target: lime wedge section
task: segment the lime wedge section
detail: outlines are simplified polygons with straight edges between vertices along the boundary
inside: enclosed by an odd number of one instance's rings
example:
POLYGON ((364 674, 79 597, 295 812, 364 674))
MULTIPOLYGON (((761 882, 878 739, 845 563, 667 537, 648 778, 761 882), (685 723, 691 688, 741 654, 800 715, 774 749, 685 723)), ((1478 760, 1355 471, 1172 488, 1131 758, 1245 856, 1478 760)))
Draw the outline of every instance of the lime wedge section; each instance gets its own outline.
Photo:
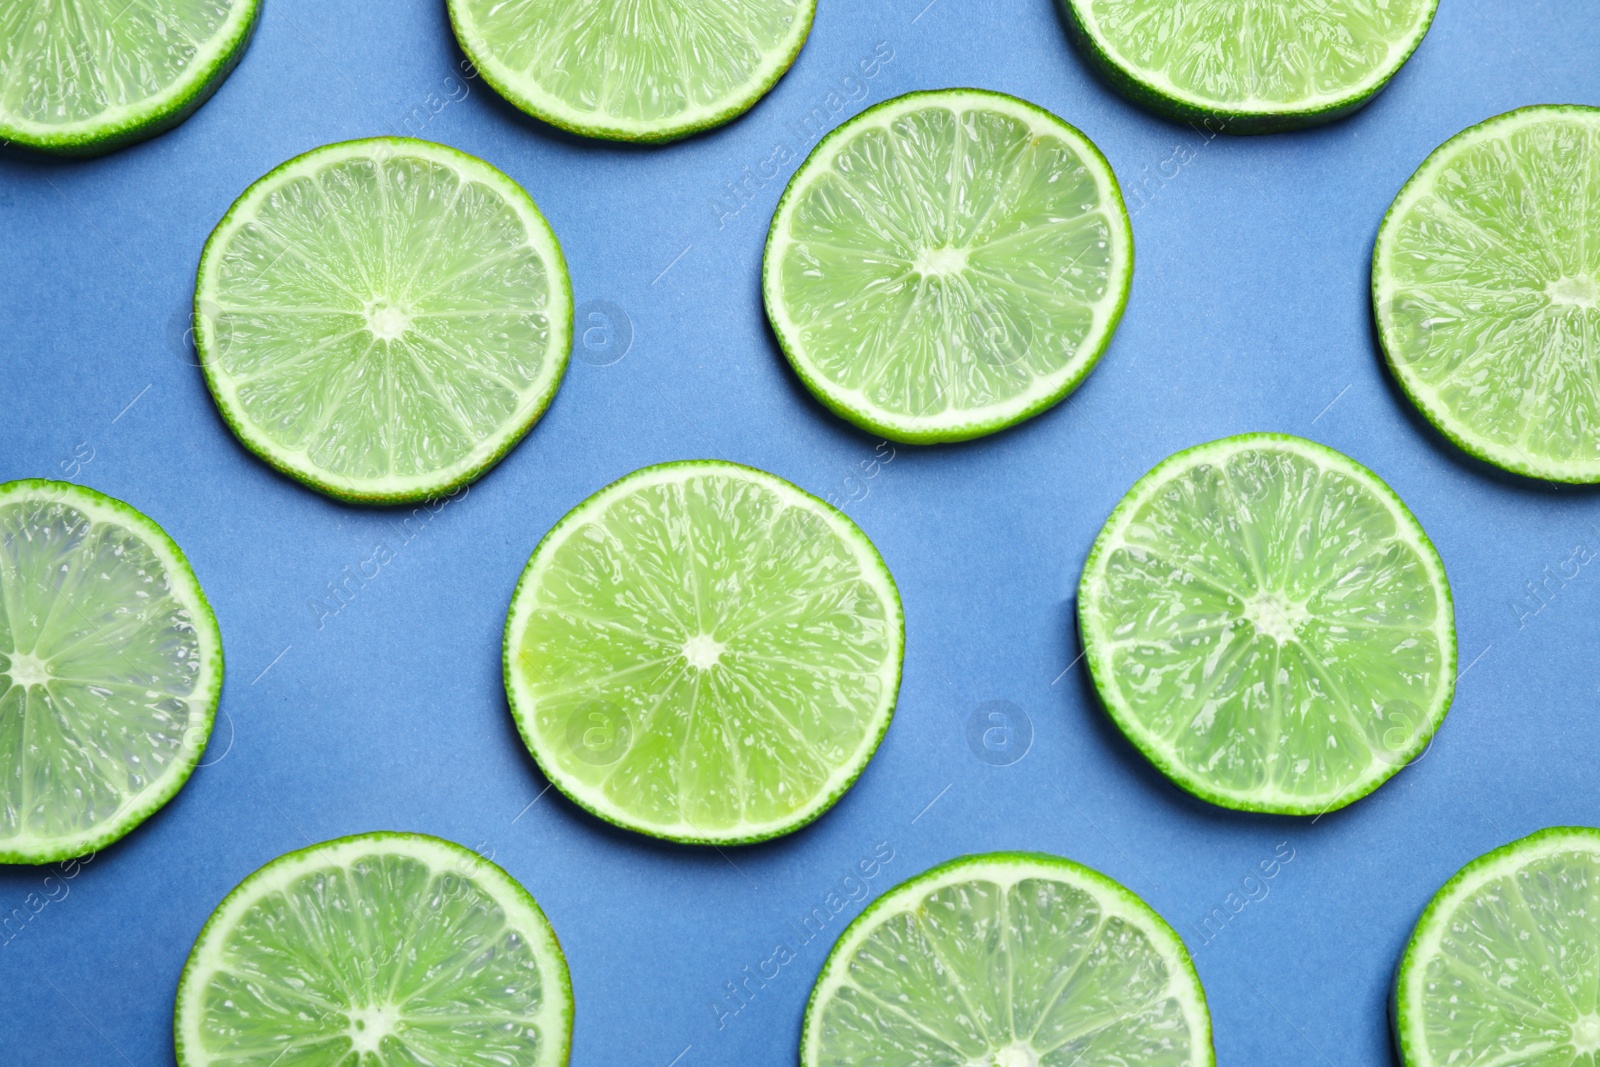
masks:
POLYGON ((553 931, 534 899, 501 868, 457 844, 417 834, 373 833, 326 842, 279 857, 252 874, 227 896, 204 925, 180 978, 174 1020, 175 1049, 180 1067, 391 1067, 444 1064, 466 1067, 563 1067, 568 1064, 573 1008, 568 968, 553 931))
POLYGON ((590 0, 449 0, 450 17, 461 47, 489 84, 518 108, 546 122, 584 136, 636 142, 666 142, 728 122, 753 106, 792 65, 810 31, 817 0, 636 0, 621 5, 590 0))
POLYGON ((884 894, 847 928, 825 963, 806 1010, 800 1056, 803 1067, 858 1067, 869 1064, 927 1067, 1209 1067, 1215 1063, 1207 1002, 1188 953, 1175 932, 1131 891, 1097 872, 1052 855, 998 853, 960 858, 917 876, 884 894))
POLYGON ((1407 946, 1395 979, 1394 1021, 1404 1067, 1480 1064, 1590 1067, 1600 1056, 1600 829, 1555 826, 1501 847, 1471 862, 1442 887, 1423 914, 1407 946))
POLYGON ((206 244, 196 287, 196 342, 208 384, 224 417, 242 442, 274 467, 329 495, 355 501, 397 504, 439 496, 483 474, 530 429, 554 396, 570 356, 573 313, 569 277, 557 240, 528 194, 493 166, 444 146, 398 137, 328 145, 289 161, 251 186, 227 213, 206 244))
POLYGON ((91 155, 152 136, 181 122, 211 95, 242 56, 258 15, 259 0, 7 0, 0 8, 0 140, 62 154, 91 155))
POLYGON ((1423 750, 1449 708, 1457 676, 1453 601, 1442 562, 1415 518, 1378 476, 1332 449, 1285 434, 1247 434, 1195 447, 1168 458, 1139 481, 1116 508, 1091 550, 1079 587, 1079 622, 1092 678, 1108 713, 1131 742, 1181 788, 1224 808, 1312 815, 1344 806, 1374 790, 1423 750))
POLYGON ((153 521, 118 500, 69 483, 30 480, 0 484, 0 863, 47 863, 92 852, 125 836, 178 792, 206 747, 222 685, 224 656, 216 620, 182 552, 153 521))
POLYGON ((892 577, 867 537, 846 516, 776 476, 726 462, 694 461, 647 467, 614 483, 574 508, 537 546, 515 590, 505 633, 505 674, 510 706, 524 740, 550 781, 581 806, 609 822, 649 835, 692 843, 745 843, 785 834, 819 817, 853 784, 885 733, 897 699, 904 641, 901 605, 892 577))
POLYGON ((1264 133, 1328 122, 1363 107, 1397 73, 1427 34, 1439 0, 1151 0, 1059 0, 1074 40, 1109 81, 1133 101, 1173 119, 1206 121, 1209 129, 1238 133, 1264 133))
POLYGON ((998 93, 962 89, 912 93, 868 109, 824 138, 793 178, 777 209, 766 247, 763 290, 770 322, 788 360, 816 397, 842 418, 895 441, 922 443, 970 439, 1013 425, 1059 402, 1084 379, 1107 346, 1127 300, 1133 265, 1132 231, 1115 177, 1103 156, 1085 136, 1036 105, 998 93))
POLYGON ((1384 220, 1375 247, 1372 281, 1375 315, 1384 351, 1395 376, 1420 410, 1444 435, 1478 458, 1520 474, 1561 482, 1600 483, 1600 137, 1600 108, 1538 105, 1493 118, 1456 136, 1432 153, 1401 191, 1384 220))

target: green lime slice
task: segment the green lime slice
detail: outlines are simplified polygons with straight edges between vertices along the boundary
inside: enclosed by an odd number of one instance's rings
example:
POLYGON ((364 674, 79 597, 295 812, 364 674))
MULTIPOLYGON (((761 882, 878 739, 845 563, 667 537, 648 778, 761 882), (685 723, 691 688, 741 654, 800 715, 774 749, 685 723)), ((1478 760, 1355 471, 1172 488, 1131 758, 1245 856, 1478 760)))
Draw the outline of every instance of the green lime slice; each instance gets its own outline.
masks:
POLYGON ((461 47, 486 81, 515 106, 543 121, 585 136, 637 142, 665 142, 726 123, 752 107, 791 66, 809 34, 817 0, 637 0, 626 4, 575 3, 570 0, 448 0, 449 14, 461 47))
POLYGON ((1439 0, 1138 0, 1058 0, 1074 40, 1112 85, 1135 102, 1165 116, 1185 121, 1205 121, 1209 129, 1238 133, 1266 133, 1324 123, 1358 110, 1382 89, 1416 50, 1430 27, 1439 0))
POLYGON ((1231 809, 1313 815, 1347 805, 1383 783, 1424 749, 1449 708, 1457 676, 1453 601, 1442 562, 1418 522, 1388 486, 1366 468, 1322 445, 1283 434, 1246 434, 1191 448, 1167 459, 1136 483, 1114 511, 1091 550, 1079 587, 1079 619, 1085 652, 1099 696, 1118 727, 1168 778, 1197 797, 1231 809))
POLYGON ((1016 424, 1058 403, 1085 378, 1107 346, 1127 300, 1133 265, 1132 231, 1115 177, 1101 153, 1079 132, 1034 104, 990 91, 956 89, 911 93, 869 109, 824 137, 795 175, 776 210, 765 252, 763 296, 779 345, 805 384, 834 413, 880 436, 913 444, 970 439, 1016 424))
POLYGON ((1142 1067, 1211 1067, 1215 1062, 1205 995, 1186 948, 1173 930, 1135 894, 1104 875, 1059 857, 1019 853, 997 853, 959 858, 912 878, 884 894, 845 930, 824 965, 806 1009, 801 1046, 801 1067, 857 1067, 867 1064, 931 1067, 1092 1067, 1127 1064, 1142 1067))
POLYGON ((1400 192, 1382 223, 1375 248, 1372 277, 1375 314, 1383 349, 1398 381, 1429 421, 1464 451, 1513 472, 1560 482, 1600 483, 1600 192, 1600 108, 1540 105, 1510 112, 1468 129, 1434 151, 1400 192))
POLYGON ((554 933, 533 897, 501 868, 455 843, 411 833, 372 833, 325 842, 279 857, 250 875, 224 899, 205 923, 181 975, 173 1018, 179 1067, 379 1067, 448 1064, 454 1067, 565 1067, 569 1059, 573 1006, 568 968, 554 933))
POLYGON ((95 851, 125 836, 174 796, 191 774, 209 738, 223 680, 223 649, 215 618, 183 553, 154 522, 121 501, 69 483, 29 480, 0 484, 0 863, 47 863, 95 851))
POLYGON ((7 0, 0 8, 0 139, 44 151, 76 155, 92 155, 150 137, 182 122, 214 92, 241 58, 257 18, 259 0, 7 0))
POLYGON ((353 501, 400 503, 437 497, 479 477, 524 436, 552 400, 570 357, 573 315, 570 281, 557 240, 534 203, 520 187, 491 165, 442 145, 401 138, 378 138, 324 146, 287 162, 251 186, 232 207, 208 240, 199 269, 195 298, 196 342, 209 387, 225 419, 244 444, 274 467, 329 495, 353 501))
POLYGON ((747 843, 792 832, 829 809, 858 777, 886 731, 897 699, 904 643, 902 608, 890 572, 865 534, 840 512, 773 475, 727 462, 693 460, 643 468, 603 489, 570 511, 538 544, 514 592, 505 633, 505 675, 510 707, 526 744, 551 782, 578 804, 609 822, 649 835, 691 843, 747 843))
POLYGON ((1393 1007, 1397 1042, 1405 1067, 1442 1067, 1467 1064, 1506 1067, 1593 1067, 1600 1054, 1600 830, 1586 827, 1554 827, 1536 833, 1473 860, 1442 887, 1425 910, 1407 946, 1396 976, 1393 1007))

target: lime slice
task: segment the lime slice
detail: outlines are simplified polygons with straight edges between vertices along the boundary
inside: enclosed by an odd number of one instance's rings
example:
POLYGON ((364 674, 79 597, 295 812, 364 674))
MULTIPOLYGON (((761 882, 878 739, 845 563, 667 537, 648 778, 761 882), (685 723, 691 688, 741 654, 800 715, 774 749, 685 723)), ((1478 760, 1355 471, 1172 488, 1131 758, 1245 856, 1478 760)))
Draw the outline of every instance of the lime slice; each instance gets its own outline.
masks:
POLYGON ((1435 15, 1437 0, 1060 0, 1073 39, 1114 86, 1138 104, 1174 119, 1205 121, 1209 129, 1238 133, 1263 133, 1325 123, 1361 108, 1384 87, 1419 46, 1435 15))
POLYGON ((258 0, 7 0, 0 8, 0 139, 44 151, 89 156, 155 135, 180 123, 214 92, 241 58, 260 9, 258 0))
POLYGON ((410 139, 380 138, 326 146, 295 158, 252 185, 231 208, 205 245, 196 288, 196 342, 209 386, 223 415, 241 441, 272 466, 329 495, 355 501, 398 503, 437 497, 479 477, 528 431, 556 393, 570 354, 573 313, 568 271, 554 235, 528 194, 493 166, 444 146, 410 139))
POLYGON ((1344 806, 1374 790, 1423 750, 1449 708, 1455 685, 1456 647, 1452 598, 1442 562, 1415 518, 1377 475, 1331 449, 1296 437, 1249 433, 1188 449, 1167 459, 1135 484, 1113 513, 1092 548, 1079 588, 1079 624, 1092 677, 1107 710, 1127 738, 1176 784, 1200 798, 1231 809, 1311 815, 1344 806))
POLYGON ((808 36, 817 0, 639 0, 623 4, 565 0, 449 0, 448 8, 460 46, 488 83, 518 108, 550 124, 586 136, 638 142, 666 142, 728 122, 753 106, 791 66, 808 36))
POLYGON ((1600 1055, 1600 830, 1586 827, 1553 827, 1506 845, 1472 861, 1441 888, 1423 914, 1407 946, 1396 977, 1393 1018, 1404 1067, 1440 1067, 1467 1064, 1508 1067, 1592 1067, 1600 1055))
POLYGON ((218 625, 181 550, 153 521, 118 500, 73 484, 30 480, 0 484, 0 863, 46 863, 89 853, 122 838, 172 798, 188 778, 207 744, 222 685, 223 655, 218 625))
POLYGON ((1207 1002, 1188 953, 1175 932, 1135 894, 1103 875, 1061 858, 1019 852, 962 857, 919 875, 885 893, 847 928, 825 963, 805 1013, 800 1059, 803 1067, 857 1067, 867 1064, 932 1067, 1210 1067, 1215 1063, 1207 1002))
POLYGON ((1539 105, 1501 115, 1459 134, 1432 153, 1398 195, 1379 231, 1373 262, 1373 301, 1382 345, 1396 377, 1419 409, 1446 436, 1472 455, 1517 473, 1561 482, 1600 483, 1600 192, 1600 108, 1539 105))
POLYGON ((1083 134, 1036 106, 1000 93, 963 89, 908 94, 865 111, 824 138, 792 179, 773 220, 764 261, 764 296, 773 329, 790 363, 811 391, 836 414, 883 437, 915 443, 970 439, 1013 425, 1058 403, 1082 381, 1105 350, 1126 303, 1133 267, 1132 231, 1115 177, 1103 156, 1083 134))
POLYGON ((372 833, 325 842, 277 858, 249 876, 223 900, 205 924, 180 978, 173 1023, 179 1067, 379 1067, 432 1064, 491 1067, 563 1067, 568 1063, 573 1007, 568 968, 553 931, 534 899, 501 868, 458 845, 428 836, 404 833, 372 833))
POLYGON ((611 823, 654 836, 692 843, 743 843, 775 837, 806 825, 833 805, 862 771, 887 728, 897 699, 904 642, 902 609, 892 577, 871 542, 846 516, 776 476, 726 462, 696 461, 650 466, 613 483, 573 509, 538 544, 514 592, 505 633, 505 673, 510 706, 524 740, 550 781, 581 806, 611 823))

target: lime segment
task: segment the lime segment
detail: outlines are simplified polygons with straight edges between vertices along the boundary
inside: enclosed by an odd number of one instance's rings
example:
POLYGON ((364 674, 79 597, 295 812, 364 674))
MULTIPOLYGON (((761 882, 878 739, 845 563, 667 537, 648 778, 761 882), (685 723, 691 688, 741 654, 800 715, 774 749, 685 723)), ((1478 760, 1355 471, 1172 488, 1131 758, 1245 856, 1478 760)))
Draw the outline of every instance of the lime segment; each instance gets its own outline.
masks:
POLYGON ((120 501, 69 483, 21 481, 0 485, 0 862, 45 863, 91 852, 121 838, 167 802, 188 778, 207 743, 222 684, 222 647, 214 617, 183 554, 154 522, 120 501))
POLYGON ((1171 928, 1129 890, 1092 870, 1053 856, 1003 853, 960 858, 902 883, 877 900, 845 931, 824 965, 806 1010, 800 1056, 803 1067, 857 1067, 868 1064, 926 1067, 1060 1067, 1125 1064, 1147 1067, 1211 1067, 1215 1061, 1206 999, 1186 949, 1171 928))
POLYGON ((1108 712, 1128 739, 1179 786, 1226 808, 1311 815, 1342 806, 1370 793, 1423 750, 1449 708, 1455 685, 1456 649, 1453 604, 1443 565, 1417 521, 1389 488, 1366 468, 1322 445, 1285 435, 1249 434, 1191 448, 1164 461, 1137 483, 1113 513, 1092 548, 1079 588, 1079 620, 1093 680, 1108 712))
POLYGON ((904 627, 898 595, 888 571, 868 539, 848 518, 778 477, 733 464, 707 461, 665 464, 641 470, 605 488, 570 512, 537 546, 514 594, 505 634, 506 683, 512 711, 528 747, 552 782, 577 803, 607 820, 642 833, 688 842, 741 844, 790 832, 826 811, 856 779, 886 730, 898 695, 904 627))

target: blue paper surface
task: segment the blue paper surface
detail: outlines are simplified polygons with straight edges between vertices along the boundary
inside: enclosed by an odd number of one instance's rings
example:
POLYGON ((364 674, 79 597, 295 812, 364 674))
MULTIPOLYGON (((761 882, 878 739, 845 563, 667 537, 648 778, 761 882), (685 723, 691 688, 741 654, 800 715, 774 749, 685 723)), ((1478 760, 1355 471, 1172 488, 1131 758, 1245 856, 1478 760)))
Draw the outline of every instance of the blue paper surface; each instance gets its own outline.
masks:
POLYGON ((1600 22, 1590 0, 1444 0, 1431 34, 1388 90, 1348 121, 1300 134, 1215 139, 1143 113, 1101 84, 1069 45, 1050 0, 825 0, 797 65, 748 116, 706 136, 655 149, 581 141, 524 118, 463 71, 442 3, 268 0, 251 50, 214 99, 169 135, 87 163, 0 155, 0 479, 65 476, 124 499, 159 521, 187 552, 220 619, 229 670, 206 766, 164 810, 61 882, 46 868, 0 868, 0 915, 28 916, 0 945, 0 1063, 170 1065, 172 1003, 180 968, 206 916, 239 879, 281 852, 372 828, 430 832, 491 854, 539 899, 567 950, 577 1001, 574 1065, 682 1067, 793 1063, 804 1002, 829 945, 871 894, 954 855, 1005 848, 1051 851, 1097 867, 1143 895, 1190 943, 1211 1004, 1221 1064, 1389 1064, 1386 1000, 1396 959, 1422 907, 1443 881, 1473 856, 1548 824, 1600 824, 1599 570, 1600 499, 1492 471, 1468 460, 1421 423, 1383 370, 1369 318, 1369 252, 1382 212, 1427 152, 1462 128, 1514 107, 1541 102, 1600 103, 1600 22), (767 845, 714 851, 658 843, 600 824, 547 786, 512 729, 500 678, 500 632, 513 584, 536 541, 565 511, 602 485, 646 463, 713 456, 760 466, 841 503, 881 549, 904 595, 909 642, 898 714, 877 756, 842 803, 809 829, 767 845), (1173 450, 1250 429, 1322 440, 1372 468, 1408 502, 1440 549, 1455 591, 1463 675, 1452 712, 1427 755, 1364 801, 1316 821, 1231 814, 1173 789, 1107 723, 1078 660, 1073 593, 1091 539, 1131 482, 1173 450), (247 184, 291 156, 328 142, 389 132, 439 140, 495 163, 530 191, 559 235, 571 268, 583 336, 549 414, 499 467, 428 520, 332 502, 274 473, 237 444, 210 401, 185 334, 196 263, 207 233, 247 184), (1073 398, 1017 430, 961 446, 891 449, 828 414, 796 382, 767 331, 758 288, 762 242, 782 185, 827 123, 908 90, 970 85, 1015 93, 1062 115, 1104 150, 1135 209, 1137 268, 1129 309, 1107 357, 1073 398), (802 913, 838 906, 826 930, 741 1003, 726 991, 768 960, 802 913), (328 593, 383 545, 394 557, 331 614, 328 593), (993 714, 1010 715, 1030 742, 998 753, 981 742, 993 714), (843 880, 876 851, 893 855, 863 888, 843 880))

